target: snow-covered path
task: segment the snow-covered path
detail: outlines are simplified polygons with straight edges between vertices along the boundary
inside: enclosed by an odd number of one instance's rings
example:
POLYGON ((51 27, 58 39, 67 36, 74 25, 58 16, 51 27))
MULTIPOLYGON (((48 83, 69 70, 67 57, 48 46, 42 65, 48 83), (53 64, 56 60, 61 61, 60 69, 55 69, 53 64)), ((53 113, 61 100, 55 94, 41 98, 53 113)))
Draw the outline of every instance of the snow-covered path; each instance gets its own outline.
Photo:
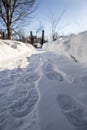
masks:
POLYGON ((79 63, 75 63, 73 60, 69 60, 69 59, 62 56, 58 56, 51 52, 46 52, 42 53, 39 53, 27 58, 30 63, 28 67, 23 69, 18 68, 13 70, 9 70, 1 71, 0 74, 0 130, 66 130, 87 130, 87 100, 86 102, 87 96, 87 73, 86 68, 82 67, 79 63))
POLYGON ((49 54, 44 54, 44 58, 48 56, 47 61, 45 61, 42 67, 42 71, 43 75, 42 79, 40 80, 39 87, 41 98, 39 105, 39 112, 41 124, 41 130, 65 130, 63 129, 72 130, 86 130, 87 128, 87 104, 86 100, 87 96, 86 92, 87 90, 86 84, 87 82, 83 82, 85 81, 87 77, 85 76, 83 76, 84 70, 78 63, 74 63, 68 59, 67 59, 64 57, 58 57, 55 55, 51 53, 47 53, 49 54))

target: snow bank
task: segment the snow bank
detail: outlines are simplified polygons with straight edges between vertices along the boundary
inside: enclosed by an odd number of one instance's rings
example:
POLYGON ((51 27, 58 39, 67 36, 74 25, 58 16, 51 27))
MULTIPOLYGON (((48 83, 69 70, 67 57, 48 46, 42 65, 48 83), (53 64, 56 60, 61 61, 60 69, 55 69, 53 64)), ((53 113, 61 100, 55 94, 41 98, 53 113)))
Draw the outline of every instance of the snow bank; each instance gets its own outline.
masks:
POLYGON ((73 35, 66 36, 60 37, 57 41, 49 43, 49 44, 43 47, 48 49, 46 50, 49 50, 59 54, 59 55, 63 55, 68 57, 71 58, 72 58, 76 61, 83 63, 83 62, 87 62, 87 57, 86 59, 87 53, 87 31, 80 33, 76 35, 73 34, 73 35))
POLYGON ((75 57, 77 60, 77 61, 82 62, 87 62, 87 30, 86 32, 80 33, 73 38, 70 43, 71 45, 71 47, 70 51, 71 55, 75 57))
POLYGON ((0 69, 6 69, 4 68, 12 69, 17 67, 21 67, 21 68, 25 67, 28 63, 26 58, 27 56, 31 56, 32 54, 36 52, 36 51, 33 46, 28 44, 16 41, 4 40, 0 40, 0 69))

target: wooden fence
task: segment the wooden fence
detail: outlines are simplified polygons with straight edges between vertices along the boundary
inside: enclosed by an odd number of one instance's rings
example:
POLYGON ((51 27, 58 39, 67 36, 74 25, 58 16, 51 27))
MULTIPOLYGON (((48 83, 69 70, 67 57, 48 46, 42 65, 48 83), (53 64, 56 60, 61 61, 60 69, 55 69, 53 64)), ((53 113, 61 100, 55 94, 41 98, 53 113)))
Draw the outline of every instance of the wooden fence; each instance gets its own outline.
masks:
POLYGON ((0 32, 0 39, 5 39, 5 33, 4 32, 0 32))
POLYGON ((42 30, 42 36, 39 38, 37 38, 37 37, 33 35, 32 31, 30 31, 30 42, 33 46, 37 47, 37 43, 40 43, 40 47, 42 47, 45 41, 44 38, 44 30, 42 30))

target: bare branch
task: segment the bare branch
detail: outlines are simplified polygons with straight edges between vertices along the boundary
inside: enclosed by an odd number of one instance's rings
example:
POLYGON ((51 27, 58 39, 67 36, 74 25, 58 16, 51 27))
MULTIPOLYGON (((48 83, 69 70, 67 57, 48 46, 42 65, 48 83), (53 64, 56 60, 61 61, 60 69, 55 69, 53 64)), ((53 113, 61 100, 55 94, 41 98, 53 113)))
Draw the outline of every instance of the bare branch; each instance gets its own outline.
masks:
POLYGON ((15 23, 18 21, 24 20, 22 21, 25 22, 23 21, 29 18, 30 14, 34 12, 35 10, 35 6, 34 6, 37 0, 0 0, 0 17, 5 24, 7 29, 8 35, 9 40, 11 37, 11 33, 12 33, 11 31, 12 27, 14 24, 15 23))
POLYGON ((64 15, 64 14, 66 11, 66 4, 65 2, 65 7, 64 8, 58 17, 56 16, 55 18, 55 15, 51 15, 50 17, 50 21, 52 32, 52 39, 54 42, 55 37, 54 39, 56 32, 56 30, 61 20, 64 15))

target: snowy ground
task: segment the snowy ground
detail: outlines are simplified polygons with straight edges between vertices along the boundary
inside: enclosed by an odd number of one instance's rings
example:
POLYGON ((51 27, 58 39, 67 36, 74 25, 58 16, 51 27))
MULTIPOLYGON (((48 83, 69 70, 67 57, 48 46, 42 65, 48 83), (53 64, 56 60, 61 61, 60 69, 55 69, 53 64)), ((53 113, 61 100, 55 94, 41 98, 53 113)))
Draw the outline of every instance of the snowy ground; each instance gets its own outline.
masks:
MULTIPOLYGON (((9 65, 7 69, 5 66, 4 69, 2 65, 0 62, 1 67, 0 76, 0 130, 87 130, 87 67, 84 65, 80 63, 61 55, 56 54, 52 52, 46 51, 40 51, 36 54, 33 54, 26 57, 22 57, 26 59, 24 63, 27 61, 27 66, 21 67, 21 61, 20 63, 19 61, 20 65, 15 67, 16 61, 15 64, 11 64, 11 70, 9 65)), ((32 51, 32 53, 36 53, 36 52, 37 51, 32 51)))

